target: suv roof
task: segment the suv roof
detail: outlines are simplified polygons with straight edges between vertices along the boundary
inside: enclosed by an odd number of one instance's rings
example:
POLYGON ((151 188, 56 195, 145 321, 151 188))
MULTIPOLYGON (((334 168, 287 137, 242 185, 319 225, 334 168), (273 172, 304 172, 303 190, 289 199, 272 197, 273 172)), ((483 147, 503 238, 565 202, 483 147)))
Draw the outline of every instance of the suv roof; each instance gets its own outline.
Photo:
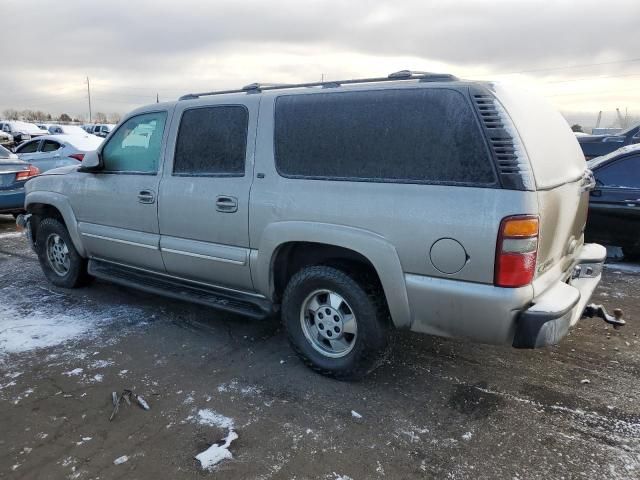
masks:
POLYGON ((416 80, 427 82, 458 81, 459 79, 453 75, 444 73, 436 73, 419 71, 401 70, 390 74, 386 77, 379 77, 356 79, 326 81, 294 84, 276 84, 254 83, 245 86, 240 89, 225 90, 197 93, 192 93, 181 96, 178 100, 187 100, 196 99, 204 96, 219 95, 235 93, 260 93, 264 91, 312 87, 333 88, 344 85, 369 83, 392 82, 407 80, 416 80))

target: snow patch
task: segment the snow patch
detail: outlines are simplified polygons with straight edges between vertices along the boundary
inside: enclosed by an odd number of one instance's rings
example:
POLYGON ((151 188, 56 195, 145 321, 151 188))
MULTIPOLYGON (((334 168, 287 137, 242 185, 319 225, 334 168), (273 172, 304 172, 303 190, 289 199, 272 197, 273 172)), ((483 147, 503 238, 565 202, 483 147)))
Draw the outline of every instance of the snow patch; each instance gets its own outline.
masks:
POLYGON ((115 459, 113 462, 115 465, 119 465, 124 463, 128 461, 129 459, 129 458, 126 454, 115 459))
POLYGON ((640 264, 626 263, 606 263, 603 268, 609 269, 615 271, 612 273, 640 273, 640 264))
POLYGON ((8 232, 4 233, 0 233, 0 238, 15 238, 23 236, 22 232, 8 232))
POLYGON ((473 434, 471 433, 473 432, 467 432, 463 434, 462 437, 463 440, 467 441, 471 440, 473 434))
POLYGON ((206 450, 195 456, 195 458, 200 461, 201 465, 204 470, 211 470, 212 468, 223 460, 232 458, 232 454, 228 449, 233 441, 237 439, 238 437, 237 433, 233 430, 229 430, 228 434, 221 442, 215 443, 206 450))
POLYGON ((222 415, 212 410, 208 409, 202 409, 198 411, 198 423, 209 426, 215 426, 222 429, 234 430, 234 420, 228 417, 222 415))
POLYGON ((362 417, 362 415, 357 412, 353 410, 351 412, 351 416, 357 419, 361 419, 362 417))
POLYGON ((64 372, 63 371, 63 375, 72 376, 77 376, 82 374, 84 370, 82 369, 84 368, 76 368, 70 371, 64 372))

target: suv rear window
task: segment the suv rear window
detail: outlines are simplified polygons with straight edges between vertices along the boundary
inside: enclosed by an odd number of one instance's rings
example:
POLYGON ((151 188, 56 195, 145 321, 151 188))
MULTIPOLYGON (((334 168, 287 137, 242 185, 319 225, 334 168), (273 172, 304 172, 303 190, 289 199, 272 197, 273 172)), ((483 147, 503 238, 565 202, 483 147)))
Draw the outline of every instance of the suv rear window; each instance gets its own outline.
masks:
POLYGON ((417 89, 385 90, 280 96, 276 102, 275 125, 275 145, 276 165, 280 175, 295 177, 326 178, 346 180, 431 183, 495 184, 496 180, 494 169, 478 123, 468 102, 460 92, 448 89, 417 89))
POLYGON ((215 106, 187 110, 183 113, 176 144, 173 173, 179 175, 215 175, 238 176, 244 175, 247 138, 248 118, 248 110, 242 106, 215 106))

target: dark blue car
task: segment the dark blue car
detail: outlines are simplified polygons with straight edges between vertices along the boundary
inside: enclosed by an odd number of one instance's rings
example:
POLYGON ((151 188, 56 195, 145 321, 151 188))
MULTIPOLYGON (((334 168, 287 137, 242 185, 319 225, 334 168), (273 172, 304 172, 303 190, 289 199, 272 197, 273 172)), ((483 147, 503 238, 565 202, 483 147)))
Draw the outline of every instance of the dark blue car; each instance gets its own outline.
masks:
POLYGON ((25 196, 24 185, 27 180, 39 174, 38 168, 28 163, 18 159, 18 157, 5 148, 0 145, 0 214, 12 214, 15 216, 23 211, 24 199, 25 196))

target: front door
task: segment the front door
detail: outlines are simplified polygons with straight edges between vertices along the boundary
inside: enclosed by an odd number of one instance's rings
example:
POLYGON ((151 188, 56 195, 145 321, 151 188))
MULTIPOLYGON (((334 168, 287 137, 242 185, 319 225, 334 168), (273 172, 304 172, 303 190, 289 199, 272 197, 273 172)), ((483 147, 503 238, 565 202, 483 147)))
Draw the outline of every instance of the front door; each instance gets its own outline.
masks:
POLYGON ((162 166, 163 145, 170 111, 163 110, 134 116, 122 124, 117 131, 102 148, 100 152, 104 168, 96 173, 77 173, 78 179, 70 188, 69 196, 78 221, 78 227, 84 244, 90 256, 131 266, 165 272, 159 248, 159 234, 157 212, 157 198, 162 166))
POLYGON ((167 272, 178 277, 239 290, 252 290, 249 262, 248 205, 253 169, 253 157, 259 98, 248 96, 241 104, 231 102, 197 106, 180 104, 176 107, 175 118, 180 120, 173 122, 168 143, 168 162, 160 185, 159 208, 160 245, 167 272))

